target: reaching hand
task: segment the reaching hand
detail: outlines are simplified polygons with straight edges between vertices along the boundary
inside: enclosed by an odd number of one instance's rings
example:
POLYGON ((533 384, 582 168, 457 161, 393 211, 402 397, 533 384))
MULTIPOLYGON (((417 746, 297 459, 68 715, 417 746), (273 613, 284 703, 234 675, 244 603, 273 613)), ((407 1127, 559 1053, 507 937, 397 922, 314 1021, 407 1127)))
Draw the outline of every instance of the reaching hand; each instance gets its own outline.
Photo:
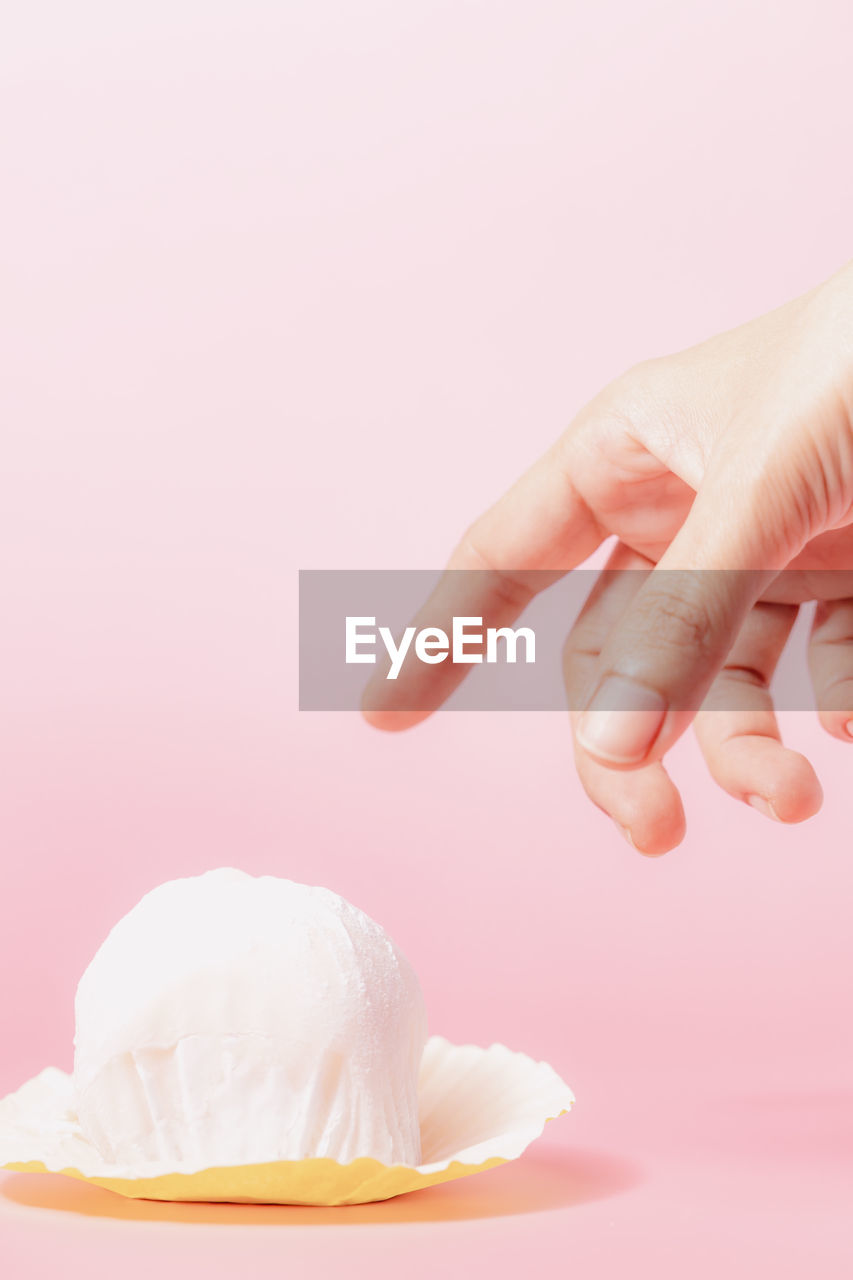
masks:
MULTIPOLYGON (((611 534, 617 538, 607 568, 568 637, 564 666, 570 699, 577 766, 585 790, 643 853, 662 853, 683 838, 684 818, 680 798, 660 761, 692 719, 710 773, 725 790, 781 822, 798 822, 820 808, 821 788, 807 759, 782 746, 768 687, 801 602, 819 600, 810 646, 810 666, 823 726, 841 741, 853 739, 853 269, 852 263, 825 284, 759 319, 674 356, 648 361, 626 372, 584 408, 562 437, 465 533, 447 569, 486 569, 489 586, 475 598, 460 598, 458 574, 444 577, 430 603, 430 617, 468 613, 500 627, 516 619, 537 589, 583 561, 611 534)), ((404 728, 430 713, 394 710, 406 704, 406 680, 420 681, 419 707, 438 707, 465 672, 431 666, 416 675, 404 670, 395 686, 376 680, 368 692, 365 715, 380 728, 404 728)))

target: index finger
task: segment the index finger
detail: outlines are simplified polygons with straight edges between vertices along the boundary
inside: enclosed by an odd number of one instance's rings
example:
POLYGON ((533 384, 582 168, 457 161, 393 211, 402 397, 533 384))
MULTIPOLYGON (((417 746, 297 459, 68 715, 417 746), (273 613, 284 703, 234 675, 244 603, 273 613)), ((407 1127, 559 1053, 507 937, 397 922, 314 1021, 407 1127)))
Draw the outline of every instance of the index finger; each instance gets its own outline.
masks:
MULTIPOLYGON (((606 536, 572 481, 570 452, 561 440, 544 454, 504 496, 471 526, 454 551, 436 588, 411 623, 418 631, 429 626, 450 633, 454 616, 481 618, 484 627, 500 628, 514 622, 533 597, 591 554, 606 536)), ((377 667, 365 691, 362 710, 369 723, 384 730, 398 730, 417 724, 443 704, 468 673, 468 665, 449 662, 428 666, 409 651, 394 682, 386 680, 387 668, 377 667)))

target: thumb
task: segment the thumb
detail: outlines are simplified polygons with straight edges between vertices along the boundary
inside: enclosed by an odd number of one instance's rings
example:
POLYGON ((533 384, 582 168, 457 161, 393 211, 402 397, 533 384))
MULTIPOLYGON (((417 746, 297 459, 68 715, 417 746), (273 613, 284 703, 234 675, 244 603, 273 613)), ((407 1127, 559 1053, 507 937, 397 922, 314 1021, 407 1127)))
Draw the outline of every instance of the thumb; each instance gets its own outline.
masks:
POLYGON ((772 544, 771 532, 754 513, 762 508, 731 491, 703 485, 681 530, 655 568, 649 573, 616 625, 600 655, 595 690, 577 723, 577 741, 585 751, 607 765, 631 769, 659 759, 687 728, 724 663, 747 614, 790 555, 772 544))

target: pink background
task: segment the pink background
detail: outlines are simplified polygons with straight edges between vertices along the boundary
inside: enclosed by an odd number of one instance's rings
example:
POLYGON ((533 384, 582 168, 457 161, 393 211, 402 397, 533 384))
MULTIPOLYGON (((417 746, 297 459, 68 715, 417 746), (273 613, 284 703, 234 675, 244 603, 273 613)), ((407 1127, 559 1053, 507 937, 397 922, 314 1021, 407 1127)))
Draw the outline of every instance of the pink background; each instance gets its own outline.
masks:
POLYGON ((788 717, 789 742, 810 752, 827 790, 822 814, 799 829, 780 829, 712 787, 689 741, 672 756, 691 824, 684 846, 659 862, 640 859, 581 794, 562 715, 442 715, 404 738, 382 737, 353 716, 297 713, 296 576, 299 567, 438 567, 464 525, 542 449, 597 387, 638 359, 689 344, 801 292, 850 257, 851 10, 848 1, 450 2, 43 3, 35 0, 7 19, 0 54, 3 196, 0 718, 0 1094, 51 1062, 70 1067, 74 984, 111 923, 157 881, 226 863, 332 886, 382 921, 422 975, 433 1027, 457 1040, 502 1041, 552 1062, 576 1089, 579 1105, 515 1166, 386 1205, 347 1211, 139 1206, 57 1179, 0 1175, 0 1248, 17 1276, 231 1274, 470 1275, 482 1264, 491 1276, 849 1276, 853 1257, 849 1216, 853 1118, 850 770, 853 759, 804 713, 788 717))

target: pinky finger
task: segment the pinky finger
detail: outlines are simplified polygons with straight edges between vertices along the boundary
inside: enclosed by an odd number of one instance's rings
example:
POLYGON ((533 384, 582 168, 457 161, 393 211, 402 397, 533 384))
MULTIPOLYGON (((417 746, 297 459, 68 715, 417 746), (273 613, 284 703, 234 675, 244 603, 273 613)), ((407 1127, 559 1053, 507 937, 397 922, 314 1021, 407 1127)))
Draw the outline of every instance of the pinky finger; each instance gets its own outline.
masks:
POLYGON ((853 742, 853 598, 835 601, 818 602, 809 645, 809 664, 820 722, 827 731, 842 742, 853 742))

